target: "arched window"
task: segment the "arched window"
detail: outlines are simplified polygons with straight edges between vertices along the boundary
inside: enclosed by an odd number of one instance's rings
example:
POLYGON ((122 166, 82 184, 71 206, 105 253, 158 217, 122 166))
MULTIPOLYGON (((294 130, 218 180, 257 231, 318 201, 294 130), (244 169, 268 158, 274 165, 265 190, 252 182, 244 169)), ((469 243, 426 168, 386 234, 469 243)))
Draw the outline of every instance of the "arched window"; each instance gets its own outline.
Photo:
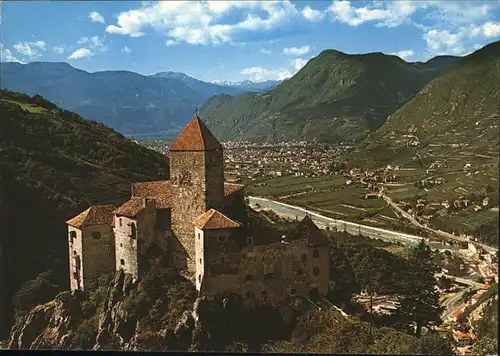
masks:
POLYGON ((314 251, 313 249, 313 258, 318 258, 319 256, 319 252, 316 248, 314 251))
POLYGON ((76 231, 70 231, 69 235, 70 237, 70 242, 73 243, 74 241, 75 238, 76 240, 77 236, 76 231))
POLYGON ((132 239, 136 239, 137 236, 137 232, 136 227, 134 223, 131 223, 130 228, 131 226, 131 234, 130 236, 132 239))
POLYGON ((313 274, 314 276, 318 276, 320 271, 319 267, 315 266, 313 269, 313 274))
POLYGON ((120 259, 120 263, 123 267, 125 264, 125 263, 124 259, 120 259))
POLYGON ((200 273, 198 276, 198 280, 201 284, 201 277, 202 277, 200 273))
POLYGON ((122 220, 122 218, 119 218, 119 226, 121 227, 123 223, 122 220))

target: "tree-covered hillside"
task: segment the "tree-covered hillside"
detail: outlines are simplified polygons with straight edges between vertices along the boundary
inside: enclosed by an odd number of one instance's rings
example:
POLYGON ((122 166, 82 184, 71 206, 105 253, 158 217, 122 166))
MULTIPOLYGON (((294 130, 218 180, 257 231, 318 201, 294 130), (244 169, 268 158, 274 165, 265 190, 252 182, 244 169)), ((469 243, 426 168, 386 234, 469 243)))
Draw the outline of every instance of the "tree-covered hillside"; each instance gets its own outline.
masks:
POLYGON ((360 139, 376 129, 383 123, 387 116, 416 94, 421 88, 442 71, 448 69, 456 63, 456 57, 442 57, 438 61, 415 64, 407 63, 398 57, 376 53, 352 55, 333 50, 327 50, 311 60, 295 75, 267 93, 245 94, 236 96, 222 95, 211 98, 201 109, 201 114, 216 136, 222 139, 247 139, 267 141, 286 140, 317 140, 330 142, 360 139))
POLYGON ((51 269, 57 272, 55 277, 59 286, 67 282, 67 242, 65 221, 94 203, 121 203, 130 196, 130 181, 160 179, 168 176, 168 162, 166 157, 142 147, 101 124, 83 119, 74 113, 60 109, 40 96, 33 97, 1 90, 0 102, 0 225, 7 228, 0 233, 1 272, 8 274, 1 276, 2 303, 1 307, 2 333, 6 332, 5 325, 11 321, 11 301, 13 292, 26 280, 35 278, 39 273, 51 269))

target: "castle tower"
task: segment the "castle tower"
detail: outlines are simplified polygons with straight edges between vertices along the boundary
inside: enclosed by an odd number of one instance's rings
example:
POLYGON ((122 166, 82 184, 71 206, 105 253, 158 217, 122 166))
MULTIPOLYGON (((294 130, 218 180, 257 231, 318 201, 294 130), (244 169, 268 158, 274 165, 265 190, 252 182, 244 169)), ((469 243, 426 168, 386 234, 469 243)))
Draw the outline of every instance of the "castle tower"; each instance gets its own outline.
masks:
POLYGON ((194 275, 196 269, 195 260, 195 240, 193 222, 196 218, 211 208, 220 209, 223 201, 224 195, 223 147, 200 119, 196 113, 193 118, 179 135, 170 148, 170 171, 172 188, 175 192, 176 199, 172 202, 172 213, 171 222, 173 238, 170 248, 173 255, 173 262, 178 268, 186 270, 194 275))
POLYGON ((96 205, 90 207, 82 213, 67 221, 68 229, 69 251, 70 286, 71 290, 82 290, 94 288, 97 284, 99 277, 105 274, 113 274, 115 270, 115 243, 111 225, 113 218, 113 212, 116 208, 111 205, 96 205))

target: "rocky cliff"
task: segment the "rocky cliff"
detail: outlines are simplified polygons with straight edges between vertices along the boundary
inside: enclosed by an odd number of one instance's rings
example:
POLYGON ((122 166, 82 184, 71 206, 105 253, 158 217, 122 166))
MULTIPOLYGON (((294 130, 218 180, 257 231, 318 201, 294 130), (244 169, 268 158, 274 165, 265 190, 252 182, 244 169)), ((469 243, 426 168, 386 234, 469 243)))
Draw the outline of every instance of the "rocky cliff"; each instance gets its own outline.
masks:
MULTIPOLYGON (((186 349, 190 346, 192 331, 195 325, 194 316, 197 312, 190 309, 200 303, 194 303, 194 291, 181 281, 163 298, 148 293, 146 284, 154 281, 155 277, 147 279, 141 284, 132 280, 131 276, 120 271, 116 275, 107 288, 101 288, 89 294, 81 292, 63 292, 52 301, 34 308, 17 319, 11 331, 8 343, 8 349, 83 349, 104 350, 108 349, 131 350, 172 349, 186 349), (187 287, 188 300, 175 298, 173 294, 187 287), (154 314, 163 309, 162 318, 156 318, 154 314), (182 337, 185 341, 179 343, 182 337), (175 305, 170 305, 173 300, 175 305)), ((159 292, 163 289, 160 285, 159 292)))

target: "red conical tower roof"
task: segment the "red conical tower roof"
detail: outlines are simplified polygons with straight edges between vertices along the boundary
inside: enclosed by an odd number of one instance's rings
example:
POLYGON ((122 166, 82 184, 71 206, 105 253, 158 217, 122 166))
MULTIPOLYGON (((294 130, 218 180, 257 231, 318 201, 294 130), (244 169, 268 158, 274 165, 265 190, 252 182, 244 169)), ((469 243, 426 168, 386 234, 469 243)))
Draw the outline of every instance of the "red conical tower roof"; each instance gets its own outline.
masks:
POLYGON ((222 145, 220 143, 201 120, 196 112, 193 118, 179 135, 170 148, 170 151, 205 151, 222 149, 222 145))

